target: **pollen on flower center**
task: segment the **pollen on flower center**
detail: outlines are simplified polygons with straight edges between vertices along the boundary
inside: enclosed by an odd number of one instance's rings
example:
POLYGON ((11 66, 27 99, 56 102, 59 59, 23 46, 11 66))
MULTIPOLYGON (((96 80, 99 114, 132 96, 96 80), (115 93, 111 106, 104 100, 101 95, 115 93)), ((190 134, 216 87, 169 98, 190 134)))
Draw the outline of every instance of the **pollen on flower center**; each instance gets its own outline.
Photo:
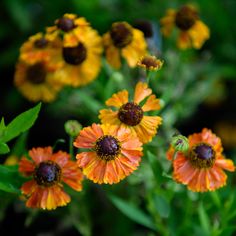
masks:
POLYGON ((175 22, 176 26, 180 29, 184 31, 189 30, 195 23, 198 18, 198 15, 196 11, 192 8, 188 6, 184 6, 176 13, 175 22))
POLYGON ((76 27, 74 24, 74 21, 71 19, 64 17, 60 18, 57 22, 57 27, 62 30, 66 32, 68 32, 76 27))
POLYGON ((130 44, 133 38, 132 28, 128 23, 122 22, 116 22, 118 23, 113 23, 112 27, 110 31, 110 35, 115 46, 119 48, 122 48, 130 44))
POLYGON ((138 125, 141 121, 143 117, 143 111, 141 107, 137 104, 133 102, 129 102, 121 106, 118 113, 118 117, 120 121, 126 124, 131 126, 135 126, 138 125))
POLYGON ((26 74, 26 79, 30 82, 34 84, 41 84, 45 82, 46 76, 46 72, 45 67, 43 63, 37 63, 29 67, 28 68, 26 74))
POLYGON ((82 63, 86 58, 87 54, 87 51, 85 47, 82 43, 80 43, 75 47, 64 47, 63 50, 63 57, 66 62, 73 65, 78 65, 82 63))
POLYGON ((215 152, 212 146, 206 143, 199 143, 192 148, 190 152, 190 162, 195 166, 199 168, 205 168, 212 167, 215 161, 215 152))
POLYGON ((102 159, 108 161, 113 160, 117 157, 120 152, 121 146, 119 141, 114 137, 110 135, 104 135, 97 140, 95 146, 95 150, 98 156, 102 159))
POLYGON ((48 42, 43 36, 42 38, 35 40, 34 45, 35 48, 40 48, 41 49, 46 47, 48 43, 48 42))
POLYGON ((47 187, 51 186, 59 182, 61 177, 61 170, 60 166, 56 163, 52 161, 44 161, 46 162, 41 162, 35 169, 34 176, 34 180, 38 183, 36 184, 41 185, 47 187))

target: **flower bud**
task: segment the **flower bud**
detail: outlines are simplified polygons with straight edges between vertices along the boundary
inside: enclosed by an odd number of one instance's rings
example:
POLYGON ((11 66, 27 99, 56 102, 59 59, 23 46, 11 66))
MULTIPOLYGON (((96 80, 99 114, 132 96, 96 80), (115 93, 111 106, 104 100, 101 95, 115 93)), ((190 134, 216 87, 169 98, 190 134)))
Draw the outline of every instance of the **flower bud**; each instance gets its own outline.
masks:
POLYGON ((189 148, 189 145, 188 138, 182 135, 176 135, 172 137, 171 144, 175 150, 176 151, 186 152, 189 148))
POLYGON ((68 120, 65 124, 64 126, 65 128, 66 133, 73 137, 76 137, 79 133, 82 128, 82 126, 78 121, 74 120, 68 120))

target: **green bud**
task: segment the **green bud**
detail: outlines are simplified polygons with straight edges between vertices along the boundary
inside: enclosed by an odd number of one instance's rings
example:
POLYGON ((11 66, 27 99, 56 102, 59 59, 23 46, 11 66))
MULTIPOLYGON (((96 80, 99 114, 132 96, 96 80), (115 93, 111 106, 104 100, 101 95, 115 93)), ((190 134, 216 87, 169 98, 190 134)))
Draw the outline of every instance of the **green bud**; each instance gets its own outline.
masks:
POLYGON ((68 120, 65 124, 64 126, 66 133, 73 137, 76 137, 79 133, 82 128, 82 126, 78 121, 74 120, 68 120))
POLYGON ((172 137, 171 144, 177 152, 178 151, 184 152, 188 151, 189 147, 189 145, 188 138, 182 135, 176 135, 172 137))

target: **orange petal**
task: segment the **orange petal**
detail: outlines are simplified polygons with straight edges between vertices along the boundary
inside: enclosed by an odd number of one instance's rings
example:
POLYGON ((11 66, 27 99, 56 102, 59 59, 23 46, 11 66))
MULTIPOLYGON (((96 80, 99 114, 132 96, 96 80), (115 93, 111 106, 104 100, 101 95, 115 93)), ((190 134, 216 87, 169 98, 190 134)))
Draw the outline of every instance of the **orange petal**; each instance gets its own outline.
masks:
POLYGON ((47 147, 43 148, 39 147, 38 148, 34 148, 31 150, 29 152, 30 157, 34 160, 36 164, 40 164, 38 163, 49 160, 52 154, 52 147, 47 147))
POLYGON ((118 130, 119 130, 119 126, 115 125, 106 124, 102 124, 101 127, 103 131, 104 135, 108 135, 115 136, 116 138, 117 134, 118 130))
POLYGON ((83 175, 81 171, 78 167, 76 163, 72 161, 68 161, 66 165, 62 168, 62 181, 69 185, 72 188, 77 191, 81 191, 82 190, 82 186, 81 182, 83 178, 83 175))
POLYGON ((153 92, 152 91, 150 88, 149 89, 147 83, 139 82, 138 82, 135 89, 134 98, 134 102, 138 104, 153 92))
POLYGON ((180 49, 184 49, 191 48, 192 45, 191 42, 189 35, 186 31, 181 31, 179 34, 177 44, 180 49))
POLYGON ((80 153, 76 155, 77 163, 80 168, 86 168, 87 166, 88 165, 96 159, 97 159, 97 156, 95 152, 84 152, 80 153))
POLYGON ((80 131, 79 135, 76 139, 74 143, 73 143, 75 147, 80 148, 93 148, 95 143, 97 139, 103 135, 103 132, 100 126, 94 123, 92 126, 87 127, 80 131))
POLYGON ((118 111, 114 111, 110 109, 105 109, 98 111, 100 112, 99 119, 100 119, 102 123, 107 123, 113 125, 117 125, 121 123, 119 119, 118 118, 118 111))
POLYGON ((223 170, 215 166, 213 168, 209 169, 209 173, 208 176, 210 184, 210 190, 215 190, 219 188, 224 186, 226 184, 227 176, 223 171, 223 170))
POLYGON ((34 163, 31 161, 30 161, 24 157, 20 160, 19 165, 19 172, 20 172, 26 175, 27 176, 32 175, 34 171, 35 167, 34 163))
POLYGON ((123 105, 127 103, 128 101, 128 92, 127 90, 123 90, 119 92, 112 95, 112 97, 107 100, 106 103, 107 106, 113 106, 119 108, 123 105))
POLYGON ((215 161, 215 165, 219 167, 227 170, 232 172, 235 171, 235 167, 233 161, 229 159, 222 159, 224 158, 220 159, 222 158, 218 159, 215 161))
POLYGON ((67 153, 62 151, 58 151, 57 153, 52 154, 51 158, 49 159, 57 163, 61 168, 65 166, 68 161, 70 157, 71 156, 67 153))
POLYGON ((34 193, 34 191, 37 186, 36 182, 34 181, 36 180, 31 180, 27 182, 22 185, 21 190, 23 194, 28 195, 32 193, 33 191, 34 193))
POLYGON ((160 108, 160 100, 155 98, 157 97, 154 95, 150 95, 145 103, 142 108, 142 109, 144 112, 154 110, 159 110, 160 108))

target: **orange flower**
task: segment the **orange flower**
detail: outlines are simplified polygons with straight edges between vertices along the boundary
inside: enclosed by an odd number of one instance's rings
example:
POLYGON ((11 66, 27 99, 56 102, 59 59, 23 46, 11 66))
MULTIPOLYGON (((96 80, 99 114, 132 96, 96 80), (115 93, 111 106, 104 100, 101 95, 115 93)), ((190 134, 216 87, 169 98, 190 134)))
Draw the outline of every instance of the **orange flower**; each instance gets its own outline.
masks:
POLYGON ((187 185, 188 189, 198 192, 212 191, 224 186, 226 184, 227 176, 224 172, 224 169, 232 172, 235 171, 235 167, 232 161, 224 157, 222 153, 223 150, 220 139, 208 129, 204 128, 201 133, 196 133, 188 137, 189 143, 189 149, 186 153, 180 152, 176 152, 174 160, 173 159, 174 152, 171 146, 167 153, 167 157, 170 161, 172 155, 173 165, 173 176, 176 181, 185 185, 187 185))
POLYGON ((111 30, 104 35, 103 39, 105 50, 106 57, 109 64, 118 70, 121 66, 121 55, 125 59, 130 67, 135 67, 140 57, 146 54, 147 45, 142 31, 134 28, 126 22, 117 22, 112 24, 111 30))
POLYGON ((81 172, 74 161, 69 160, 69 155, 65 152, 59 151, 53 154, 52 147, 38 148, 34 148, 29 151, 29 155, 32 159, 32 161, 27 159, 26 156, 22 158, 19 164, 19 171, 23 174, 27 176, 33 176, 33 179, 23 184, 21 188, 22 194, 26 195, 28 199, 25 206, 32 208, 40 208, 50 210, 56 209, 58 207, 67 205, 70 201, 70 196, 64 192, 62 182, 66 183, 72 188, 77 191, 81 191, 82 187, 81 183, 83 176, 81 172))
POLYGON ((138 167, 141 160, 142 152, 142 145, 136 136, 135 136, 128 130, 124 128, 118 129, 118 126, 105 125, 101 125, 93 124, 92 126, 84 128, 74 142, 74 146, 78 148, 85 148, 90 149, 90 151, 77 154, 77 163, 82 170, 84 175, 89 179, 96 183, 101 184, 103 183, 108 184, 118 183, 121 180, 132 173, 138 167))
POLYGON ((99 117, 104 125, 106 123, 119 126, 131 130, 131 132, 136 134, 142 143, 146 143, 152 140, 153 136, 156 134, 158 126, 161 124, 162 118, 158 116, 150 116, 144 115, 144 112, 156 110, 160 110, 160 100, 156 98, 154 94, 151 95, 152 91, 146 83, 140 82, 136 85, 134 97, 134 100, 130 102, 128 100, 128 91, 126 90, 121 91, 115 94, 109 99, 105 102, 107 106, 112 106, 119 109, 118 110, 106 109, 100 110, 100 114, 99 117), (146 98, 147 98, 146 102, 141 106, 140 103, 146 98))
POLYGON ((199 19, 198 14, 195 8, 191 6, 186 5, 182 7, 177 11, 173 9, 169 9, 167 12, 166 16, 161 19, 161 23, 162 27, 161 29, 164 36, 168 37, 171 33, 175 27, 180 31, 179 34, 177 42, 178 47, 182 49, 190 48, 192 47, 197 49, 201 48, 204 43, 210 36, 210 32, 207 26, 200 20, 199 19))

